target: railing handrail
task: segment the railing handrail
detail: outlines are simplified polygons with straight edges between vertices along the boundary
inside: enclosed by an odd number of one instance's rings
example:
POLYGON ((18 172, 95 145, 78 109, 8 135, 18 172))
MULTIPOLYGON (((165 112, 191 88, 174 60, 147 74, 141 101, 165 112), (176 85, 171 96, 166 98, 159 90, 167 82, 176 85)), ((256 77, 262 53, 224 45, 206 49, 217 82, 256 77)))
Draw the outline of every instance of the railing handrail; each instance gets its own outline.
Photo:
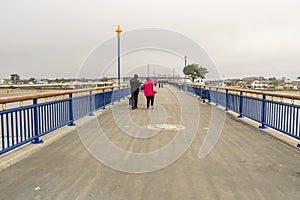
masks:
MULTIPOLYGON (((106 86, 91 88, 82 89, 70 90, 61 91, 53 92, 48 92, 37 94, 22 95, 18 96, 6 97, 0 97, 0 104, 13 103, 13 102, 24 101, 29 100, 42 98, 53 97, 63 95, 79 93, 91 91, 94 91, 106 89, 118 88, 119 87, 118 85, 113 85, 115 86, 106 86)), ((130 85, 126 84, 122 84, 120 87, 127 87, 130 85)))
POLYGON ((41 143, 40 137, 66 125, 71 126, 75 125, 75 121, 85 116, 93 116, 93 112, 104 108, 108 105, 125 98, 126 96, 130 95, 130 88, 127 83, 122 85, 90 88, 46 93, 42 94, 26 95, 22 96, 1 98, 2 108, 0 111, 0 155, 11 150, 29 142, 37 143, 41 143), (20 106, 12 105, 8 110, 6 103, 12 103, 20 100, 20 106), (28 105, 22 101, 31 100, 32 104, 28 105), (39 98, 45 98, 45 101, 39 101, 39 98), (80 93, 80 95, 72 95, 75 93, 80 93), (50 101, 45 97, 51 97, 50 101), (60 96, 64 96, 60 99, 58 97, 60 96), (51 100, 53 96, 55 100, 51 100))
POLYGON ((205 89, 206 88, 214 88, 218 89, 227 90, 235 91, 249 93, 257 94, 269 96, 278 97, 286 98, 296 100, 300 100, 300 95, 290 94, 283 94, 271 92, 268 92, 256 90, 239 89, 237 88, 225 87, 211 86, 196 84, 189 84, 192 86, 197 86, 205 89))

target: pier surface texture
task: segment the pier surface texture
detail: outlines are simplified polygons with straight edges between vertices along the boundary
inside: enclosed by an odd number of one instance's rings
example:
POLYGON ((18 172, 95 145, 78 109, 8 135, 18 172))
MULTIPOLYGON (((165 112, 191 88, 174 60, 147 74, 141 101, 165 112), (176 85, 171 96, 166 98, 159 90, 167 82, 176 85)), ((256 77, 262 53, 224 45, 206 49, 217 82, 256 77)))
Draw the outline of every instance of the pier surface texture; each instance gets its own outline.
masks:
MULTIPOLYGON (((160 169, 143 173, 132 173, 114 169, 107 164, 103 164, 82 141, 96 144, 97 137, 93 136, 95 122, 105 134, 107 139, 120 149, 136 153, 156 152, 167 145, 175 138, 181 125, 186 126, 190 123, 182 124, 183 104, 188 108, 189 102, 196 98, 170 86, 158 88, 154 109, 147 109, 145 105, 145 98, 141 92, 139 98, 139 109, 131 110, 126 99, 117 103, 100 114, 83 118, 84 123, 77 123, 76 127, 67 127, 71 131, 49 144, 39 144, 40 149, 34 152, 8 167, 0 171, 0 199, 6 200, 43 199, 59 199, 63 200, 84 199, 123 200, 198 199, 204 200, 223 199, 249 200, 268 199, 277 200, 300 199, 300 154, 298 150, 291 147, 256 128, 238 121, 235 117, 212 105, 196 101, 199 119, 195 137, 187 150, 172 163, 160 169), (220 136, 213 141, 211 151, 203 157, 199 156, 199 152, 210 129, 214 129, 214 126, 222 126, 220 136), (151 129, 150 122, 152 127, 159 129, 158 133, 150 137, 137 137, 124 133, 127 129, 134 132, 134 128, 151 129), (215 122, 213 117, 216 113, 225 118, 223 123, 215 122), (151 120, 151 116, 163 116, 165 121, 153 124, 157 118, 151 120), (132 120, 137 125, 132 129, 132 120), (184 97, 179 101, 178 96, 184 97), (130 116, 124 119, 125 114, 130 116)), ((1 156, 1 163, 10 156, 23 151, 35 145, 30 144, 1 156)), ((106 157, 113 156, 113 152, 106 151, 106 157)), ((141 132, 136 130, 136 136, 141 132)), ((94 144, 93 149, 98 147, 94 144)), ((124 161, 124 157, 119 159, 124 161)))

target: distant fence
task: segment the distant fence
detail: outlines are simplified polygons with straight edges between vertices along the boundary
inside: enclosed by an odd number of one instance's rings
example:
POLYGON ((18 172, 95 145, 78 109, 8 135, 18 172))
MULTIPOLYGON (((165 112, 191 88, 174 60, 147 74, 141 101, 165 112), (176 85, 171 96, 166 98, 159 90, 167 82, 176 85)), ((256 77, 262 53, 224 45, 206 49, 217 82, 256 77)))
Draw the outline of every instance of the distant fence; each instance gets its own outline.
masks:
POLYGON ((291 95, 268 92, 249 90, 238 89, 232 88, 212 87, 197 85, 182 85, 175 83, 169 83, 172 85, 209 101, 225 108, 225 110, 231 110, 239 114, 238 117, 247 117, 262 124, 258 128, 265 128, 270 127, 297 139, 300 139, 300 96, 296 95, 291 95))
POLYGON ((39 138, 44 135, 65 125, 74 125, 74 121, 87 115, 91 115, 96 111, 100 109, 104 109, 106 106, 127 96, 130 94, 130 89, 126 84, 120 88, 112 87, 101 87, 90 89, 73 90, 40 94, 20 96, 14 97, 0 98, 0 104, 2 104, 2 109, 0 112, 0 120, 1 142, 0 155, 13 149, 29 142, 38 143, 42 142, 39 138), (20 105, 8 108, 10 104, 16 104, 16 101, 20 105), (25 102, 31 102, 28 106, 23 103, 25 102))

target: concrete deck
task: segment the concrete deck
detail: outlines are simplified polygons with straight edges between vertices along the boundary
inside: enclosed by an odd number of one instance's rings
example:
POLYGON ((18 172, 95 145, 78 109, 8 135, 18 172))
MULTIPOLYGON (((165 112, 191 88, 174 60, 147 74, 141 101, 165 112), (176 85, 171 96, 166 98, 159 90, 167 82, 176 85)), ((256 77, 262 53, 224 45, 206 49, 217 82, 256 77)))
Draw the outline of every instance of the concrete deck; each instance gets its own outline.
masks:
MULTIPOLYGON (((224 115, 222 110, 210 105, 196 101, 198 109, 183 107, 191 113, 198 112, 199 122, 197 134, 188 150, 172 164, 162 169, 153 172, 136 174, 118 171, 104 165, 91 154, 91 150, 82 144, 89 141, 96 146, 98 137, 92 134, 97 127, 95 123, 100 126, 109 140, 122 149, 138 153, 145 153, 163 148, 172 141, 178 132, 173 130, 162 130, 158 133, 148 138, 136 138, 124 133, 125 129, 140 128, 145 131, 152 115, 152 124, 159 123, 163 120, 165 124, 180 124, 183 116, 182 106, 176 96, 180 95, 186 104, 195 98, 171 87, 159 88, 155 101, 156 105, 154 110, 146 110, 144 96, 140 95, 139 109, 130 111, 126 101, 122 101, 99 115, 85 118, 83 123, 77 121, 77 127, 65 127, 69 132, 50 144, 37 145, 38 151, 33 151, 23 159, 8 167, 0 172, 0 199, 64 199, 123 199, 130 200, 141 199, 145 200, 170 199, 234 199, 238 200, 277 199, 300 199, 300 152, 297 150, 254 127, 240 122, 231 115, 224 115), (224 125, 218 141, 210 153, 205 158, 199 159, 199 150, 202 145, 209 127, 217 127, 224 125), (136 128, 132 125, 126 113, 137 123, 136 128), (211 120, 216 113, 220 121, 211 120), (223 116, 225 120, 223 125, 222 120, 223 116), (86 134, 86 138, 81 137, 86 134)), ((1 162, 18 159, 10 156, 29 149, 33 146, 32 144, 0 157, 1 162)), ((146 133, 137 130, 136 135, 146 133)), ((108 155, 113 155, 113 152, 104 152, 108 155)), ((185 126, 190 125, 186 121, 185 126)))

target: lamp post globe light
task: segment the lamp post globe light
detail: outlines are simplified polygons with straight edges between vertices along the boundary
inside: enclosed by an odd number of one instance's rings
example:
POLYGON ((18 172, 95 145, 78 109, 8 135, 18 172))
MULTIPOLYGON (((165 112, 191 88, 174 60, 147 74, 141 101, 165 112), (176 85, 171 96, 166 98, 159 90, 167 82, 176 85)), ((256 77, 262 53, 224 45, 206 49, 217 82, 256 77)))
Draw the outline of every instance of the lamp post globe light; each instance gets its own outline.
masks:
POLYGON ((120 38, 122 30, 121 29, 119 24, 115 32, 117 33, 118 47, 118 86, 120 89, 120 38))

